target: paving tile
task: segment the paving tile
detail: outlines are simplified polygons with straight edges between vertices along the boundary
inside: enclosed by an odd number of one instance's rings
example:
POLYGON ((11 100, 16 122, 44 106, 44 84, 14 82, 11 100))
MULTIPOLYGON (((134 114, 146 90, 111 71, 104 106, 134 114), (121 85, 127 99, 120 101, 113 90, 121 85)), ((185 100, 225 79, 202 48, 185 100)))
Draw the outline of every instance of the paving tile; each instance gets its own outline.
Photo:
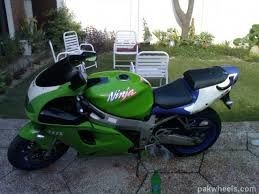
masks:
MULTIPOLYGON (((197 173, 160 173, 161 179, 161 193, 166 194, 186 194, 197 193, 199 192, 198 191, 202 191, 201 189, 208 186, 208 187, 211 186, 204 178, 197 173)), ((149 174, 149 175, 145 182, 143 186, 138 193, 142 194, 147 193, 151 193, 151 178, 152 174, 149 174)), ((203 193, 204 192, 200 192, 199 193, 203 193)))
POLYGON ((0 129, 18 129, 24 125, 29 121, 25 119, 1 119, 0 117, 0 129))
POLYGON ((139 179, 135 176, 136 166, 136 159, 131 155, 119 155, 121 156, 101 157, 96 157, 87 159, 81 158, 74 162, 68 167, 62 173, 72 193, 92 193, 96 194, 101 193, 134 193, 139 185, 141 179, 139 179))
POLYGON ((259 133, 259 122, 257 121, 251 121, 250 123, 249 121, 250 127, 253 131, 250 132, 255 132, 259 133))
POLYGON ((238 132, 234 133, 226 132, 222 132, 219 137, 215 143, 210 149, 215 150, 246 150, 247 148, 247 133, 245 132, 238 132))
MULTIPOLYGON (((222 186, 226 186, 228 187, 232 185, 237 187, 244 186, 251 187, 255 186, 259 187, 259 159, 247 151, 210 151, 205 154, 203 163, 201 169, 201 174, 213 185, 222 186)), ((259 188, 257 188, 257 192, 258 190, 259 188)))
POLYGON ((259 132, 259 126, 258 128, 259 121, 257 125, 257 122, 249 122, 245 121, 243 122, 223 122, 222 125, 222 133, 227 132, 227 133, 230 132, 234 133, 243 132, 256 132, 258 130, 259 132))
POLYGON ((18 133, 17 130, 11 129, 7 129, 9 130, 0 130, 0 140, 1 138, 0 144, 0 148, 7 148, 11 142, 18 133))
POLYGON ((258 140, 259 142, 259 133, 248 133, 248 150, 252 152, 254 154, 259 157, 259 145, 253 145, 252 142, 254 140, 258 140))
POLYGON ((161 158, 157 157, 148 156, 142 157, 144 162, 145 167, 150 171, 158 170, 159 168, 160 172, 198 172, 200 167, 202 158, 202 154, 199 154, 199 155, 187 157, 173 157, 173 158, 169 160, 165 160, 161 158))
POLYGON ((1 187, 0 193, 17 194, 17 193, 21 194, 26 193, 26 194, 31 193, 41 193, 45 194, 53 193, 68 194, 69 192, 68 188, 62 176, 58 174, 41 173, 33 171, 32 172, 22 171, 15 171, 5 177, 1 180, 0 181, 0 189, 1 187))
MULTIPOLYGON (((12 171, 13 169, 12 165, 10 164, 7 158, 7 149, 0 148, 0 179, 12 171)), ((1 188, 0 190, 1 192, 1 188)))

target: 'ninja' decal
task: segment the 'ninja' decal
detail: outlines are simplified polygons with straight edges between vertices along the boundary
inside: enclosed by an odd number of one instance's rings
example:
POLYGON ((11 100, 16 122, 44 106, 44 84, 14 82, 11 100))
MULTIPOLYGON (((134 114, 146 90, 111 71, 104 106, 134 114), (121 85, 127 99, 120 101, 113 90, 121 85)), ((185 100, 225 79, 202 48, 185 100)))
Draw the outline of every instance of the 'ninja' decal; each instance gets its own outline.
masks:
POLYGON ((112 91, 109 95, 107 99, 107 102, 113 102, 114 100, 118 100, 122 101, 126 99, 135 95, 136 93, 136 91, 135 90, 128 87, 127 90, 120 90, 112 91))

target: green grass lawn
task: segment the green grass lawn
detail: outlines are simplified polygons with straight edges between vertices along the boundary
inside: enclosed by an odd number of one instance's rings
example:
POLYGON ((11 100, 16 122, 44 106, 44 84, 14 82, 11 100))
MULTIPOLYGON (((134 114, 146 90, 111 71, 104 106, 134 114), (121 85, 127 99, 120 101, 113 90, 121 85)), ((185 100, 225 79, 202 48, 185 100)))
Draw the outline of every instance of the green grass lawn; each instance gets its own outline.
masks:
POLYGON ((240 70, 240 76, 238 81, 235 86, 232 90, 230 95, 232 100, 235 102, 231 110, 228 110, 222 102, 218 101, 213 107, 220 114, 221 118, 225 121, 244 121, 259 120, 259 88, 258 90, 259 82, 258 78, 259 74, 259 63, 255 63, 247 62, 234 58, 230 57, 226 57, 216 60, 202 60, 194 58, 185 58, 180 57, 173 59, 170 64, 169 71, 170 79, 172 80, 182 75, 182 73, 188 69, 193 68, 198 68, 218 65, 227 64, 232 64, 237 66, 240 70))
MULTIPOLYGON (((230 57, 219 57, 219 59, 207 60, 203 60, 196 58, 177 57, 177 58, 171 60, 169 68, 169 74, 170 80, 174 80, 181 76, 183 72, 189 69, 195 68, 199 68, 217 65, 226 64, 233 64, 240 68, 241 74, 239 79, 236 85, 233 89, 231 93, 231 97, 235 104, 233 106, 232 110, 228 110, 220 101, 216 103, 213 107, 218 111, 221 117, 225 121, 242 121, 259 120, 259 89, 258 91, 259 81, 258 77, 259 73, 259 63, 244 62, 245 61, 230 57)), ((31 79, 27 79, 22 83, 15 88, 8 90, 6 98, 0 103, 0 117, 25 118, 24 109, 24 101, 25 95, 31 79)), ((99 56, 98 57, 98 69, 92 68, 89 72, 89 74, 97 71, 112 70, 112 54, 104 54, 99 56)))

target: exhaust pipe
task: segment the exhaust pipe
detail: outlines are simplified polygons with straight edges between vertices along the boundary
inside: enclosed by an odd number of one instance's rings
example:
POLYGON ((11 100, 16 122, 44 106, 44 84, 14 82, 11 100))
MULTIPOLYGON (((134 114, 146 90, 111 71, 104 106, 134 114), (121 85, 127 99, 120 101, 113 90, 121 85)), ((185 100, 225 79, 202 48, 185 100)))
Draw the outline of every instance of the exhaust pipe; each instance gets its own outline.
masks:
POLYGON ((162 144, 172 144, 177 145, 192 146, 202 143, 202 141, 201 139, 196 137, 194 138, 195 137, 191 137, 175 134, 171 134, 173 135, 161 135, 155 136, 160 140, 158 141, 162 144))

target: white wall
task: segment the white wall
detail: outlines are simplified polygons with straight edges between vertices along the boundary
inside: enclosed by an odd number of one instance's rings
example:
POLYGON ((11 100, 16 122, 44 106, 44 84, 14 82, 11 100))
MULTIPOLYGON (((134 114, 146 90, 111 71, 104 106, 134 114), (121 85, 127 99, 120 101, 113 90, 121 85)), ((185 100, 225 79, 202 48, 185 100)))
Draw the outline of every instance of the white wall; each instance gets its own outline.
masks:
POLYGON ((57 8, 63 7, 65 3, 65 1, 63 0, 57 0, 57 8))
POLYGON ((7 18, 8 28, 10 36, 10 37, 14 37, 15 32, 14 25, 12 10, 11 4, 10 0, 4 0, 5 4, 7 18))
POLYGON ((25 14, 27 18, 33 18, 32 2, 32 1, 33 0, 24 0, 24 4, 25 14))
MULTIPOLYGON (((259 5, 259 0, 251 0, 247 1, 241 0, 195 0, 193 16, 195 19, 196 30, 198 33, 202 31, 207 31, 211 33, 216 37, 216 41, 219 42, 226 40, 230 41, 237 37, 245 36, 248 32, 252 24, 259 23, 259 13, 258 9, 259 5)), ((106 28, 115 31, 124 29, 129 30, 131 25, 131 29, 138 31, 138 0, 65 0, 66 4, 74 13, 76 17, 82 24, 84 26, 92 25, 100 29, 106 28)), ((181 31, 175 20, 172 9, 171 0, 140 0, 140 32, 142 37, 142 18, 144 17, 152 30, 159 29, 165 29, 171 27, 177 27, 181 31)), ((187 8, 187 0, 180 0, 183 8, 187 8)))

